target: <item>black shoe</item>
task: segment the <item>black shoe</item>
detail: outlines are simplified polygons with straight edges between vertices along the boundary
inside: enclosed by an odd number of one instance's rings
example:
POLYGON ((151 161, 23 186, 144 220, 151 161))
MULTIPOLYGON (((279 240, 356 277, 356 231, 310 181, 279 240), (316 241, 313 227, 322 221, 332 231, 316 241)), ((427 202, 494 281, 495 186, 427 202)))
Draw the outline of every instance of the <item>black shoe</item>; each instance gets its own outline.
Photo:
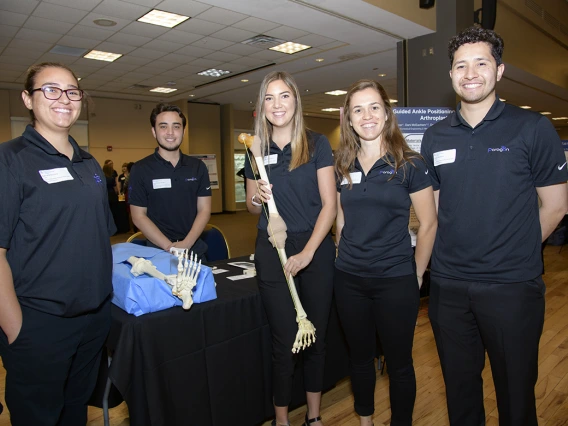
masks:
POLYGON ((310 424, 317 422, 322 420, 321 416, 316 417, 311 419, 308 419, 308 414, 306 411, 305 420, 304 426, 310 426, 310 424))

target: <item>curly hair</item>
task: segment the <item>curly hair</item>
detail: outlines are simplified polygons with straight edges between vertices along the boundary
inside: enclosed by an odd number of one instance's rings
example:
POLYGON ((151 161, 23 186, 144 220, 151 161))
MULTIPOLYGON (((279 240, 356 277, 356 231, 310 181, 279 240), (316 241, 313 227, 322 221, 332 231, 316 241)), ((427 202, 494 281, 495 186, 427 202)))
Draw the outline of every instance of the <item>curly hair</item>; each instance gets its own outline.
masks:
POLYGON ((464 30, 450 39, 448 46, 448 54, 450 61, 450 66, 452 66, 455 52, 464 44, 483 42, 488 43, 491 48, 491 52, 498 66, 502 64, 502 56, 504 48, 504 40, 494 31, 489 29, 485 29, 480 26, 475 25, 464 30))
POLYGON ((413 159, 421 158, 421 156, 409 147, 399 127, 387 94, 385 90, 381 84, 373 80, 362 79, 352 85, 345 97, 343 109, 343 118, 341 124, 340 146, 335 153, 335 169, 338 180, 347 179, 350 189, 352 185, 350 174, 360 149, 361 145, 359 136, 350 124, 351 104, 351 99, 355 93, 371 88, 377 92, 382 99, 387 117, 381 135, 382 142, 384 146, 385 153, 384 157, 385 161, 397 171, 403 164, 408 163, 414 166, 413 159), (393 165, 391 159, 395 161, 393 165))

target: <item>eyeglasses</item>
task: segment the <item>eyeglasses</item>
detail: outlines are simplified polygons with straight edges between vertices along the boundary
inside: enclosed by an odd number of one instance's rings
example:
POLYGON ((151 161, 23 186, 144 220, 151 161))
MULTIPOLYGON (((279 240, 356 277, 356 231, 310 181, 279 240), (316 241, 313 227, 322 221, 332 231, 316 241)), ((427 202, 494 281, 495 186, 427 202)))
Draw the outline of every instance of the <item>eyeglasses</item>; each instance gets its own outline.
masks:
POLYGON ((51 100, 56 100, 60 99, 64 92, 70 101, 80 101, 83 97, 84 92, 80 89, 71 89, 63 90, 57 87, 45 86, 45 87, 34 89, 29 93, 32 94, 37 91, 42 91, 46 99, 51 100))

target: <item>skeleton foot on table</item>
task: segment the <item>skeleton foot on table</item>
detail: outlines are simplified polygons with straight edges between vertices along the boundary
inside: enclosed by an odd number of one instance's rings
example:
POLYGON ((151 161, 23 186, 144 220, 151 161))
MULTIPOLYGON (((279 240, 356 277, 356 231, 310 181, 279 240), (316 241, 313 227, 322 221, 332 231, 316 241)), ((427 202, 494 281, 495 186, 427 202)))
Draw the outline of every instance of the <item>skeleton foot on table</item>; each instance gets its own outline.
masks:
POLYGON ((172 290, 172 294, 180 298, 183 302, 183 308, 186 310, 190 309, 193 303, 193 290, 195 287, 197 282, 197 278, 201 269, 201 260, 197 263, 197 255, 192 252, 188 254, 188 250, 175 250, 178 257, 178 272, 172 290))

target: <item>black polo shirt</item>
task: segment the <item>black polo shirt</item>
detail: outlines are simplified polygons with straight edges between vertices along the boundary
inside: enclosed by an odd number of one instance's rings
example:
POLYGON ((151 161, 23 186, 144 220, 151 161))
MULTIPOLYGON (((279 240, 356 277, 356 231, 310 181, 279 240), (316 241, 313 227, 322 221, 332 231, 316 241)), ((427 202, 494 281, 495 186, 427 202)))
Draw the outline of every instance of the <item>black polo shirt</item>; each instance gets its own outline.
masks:
POLYGON ((182 241, 190 231, 197 215, 197 197, 211 197, 211 186, 207 168, 201 160, 180 153, 180 159, 175 167, 171 163, 160 156, 157 148, 153 154, 135 163, 132 168, 129 183, 129 204, 147 208, 147 216, 170 241, 182 241))
POLYGON ((536 187, 543 187, 568 181, 566 161, 559 137, 548 119, 541 115, 502 102, 497 99, 482 122, 472 129, 460 115, 459 110, 427 130, 422 141, 422 153, 429 168, 434 190, 439 190, 438 230, 431 263, 432 274, 448 278, 489 282, 518 282, 533 279, 542 273, 541 246, 541 231, 536 187))
POLYGON ((0 246, 7 249, 7 259, 11 269, 18 300, 22 305, 57 316, 72 317, 96 309, 111 294, 112 256, 109 238, 116 230, 109 208, 105 178, 100 166, 92 156, 79 148, 76 142, 70 137, 74 152, 72 160, 61 154, 32 127, 28 125, 22 136, 0 145, 0 246))
MULTIPOLYGON (((295 233, 312 231, 314 227, 322 207, 321 197, 319 191, 317 175, 317 171, 324 167, 333 166, 334 162, 330 144, 325 136, 308 130, 307 134, 310 153, 310 158, 308 162, 289 172, 289 167, 292 155, 291 144, 287 144, 282 151, 271 139, 269 155, 265 156, 265 168, 270 182, 273 186, 273 196, 280 215, 286 223, 288 232, 295 233)), ((248 155, 245 159, 245 175, 247 179, 254 179, 248 155)), ((258 229, 266 231, 267 227, 267 218, 261 213, 258 224, 258 229)))
POLYGON ((383 278, 403 276, 415 273, 414 254, 408 229, 411 202, 410 194, 429 187, 431 183, 426 166, 421 159, 412 159, 414 165, 405 162, 396 172, 382 157, 372 167, 366 176, 357 158, 351 173, 353 184, 351 190, 346 179, 338 183, 337 189, 340 194, 340 201, 344 216, 344 225, 341 235, 336 262, 337 269, 359 276, 383 278))

